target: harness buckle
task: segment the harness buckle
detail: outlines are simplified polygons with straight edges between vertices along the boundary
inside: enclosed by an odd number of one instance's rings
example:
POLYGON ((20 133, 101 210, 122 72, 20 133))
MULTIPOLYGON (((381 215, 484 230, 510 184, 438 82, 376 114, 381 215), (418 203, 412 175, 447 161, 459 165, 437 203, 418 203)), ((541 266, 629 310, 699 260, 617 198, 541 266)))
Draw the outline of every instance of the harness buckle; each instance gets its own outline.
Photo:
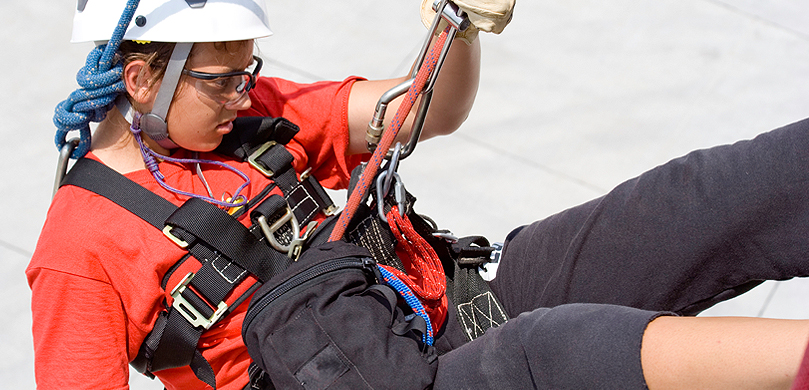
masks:
POLYGON ((182 295, 188 285, 193 278, 194 273, 190 272, 173 288, 170 295, 173 299, 172 307, 176 309, 193 327, 202 327, 207 330, 222 317, 229 307, 225 302, 220 302, 217 306, 216 310, 211 317, 207 318, 202 314, 189 302, 185 299, 182 295))
POLYGON ((173 227, 170 225, 166 225, 163 229, 162 231, 164 235, 181 248, 186 249, 189 245, 189 243, 173 234, 172 231, 173 227))
POLYGON ((284 215, 279 219, 275 221, 272 225, 268 224, 266 217, 261 214, 256 220, 264 235, 274 249, 287 254, 291 259, 296 260, 300 256, 302 247, 317 227, 318 222, 314 221, 309 221, 303 234, 301 234, 301 228, 291 208, 287 206, 284 215), (292 238, 289 244, 281 244, 274 234, 287 223, 290 224, 292 231, 292 238))
POLYGON ((271 140, 261 145, 257 150, 250 154, 248 158, 248 163, 253 167, 263 174, 268 177, 272 177, 274 174, 274 172, 266 167, 258 161, 258 158, 265 152, 278 143, 271 140))
POLYGON ((268 224, 266 217, 263 214, 256 219, 264 235, 267 239, 272 247, 281 252, 289 252, 291 247, 291 243, 286 245, 279 243, 274 233, 289 222, 292 230, 293 241, 300 236, 300 226, 291 208, 287 206, 284 214, 281 218, 277 220, 271 225, 268 224))

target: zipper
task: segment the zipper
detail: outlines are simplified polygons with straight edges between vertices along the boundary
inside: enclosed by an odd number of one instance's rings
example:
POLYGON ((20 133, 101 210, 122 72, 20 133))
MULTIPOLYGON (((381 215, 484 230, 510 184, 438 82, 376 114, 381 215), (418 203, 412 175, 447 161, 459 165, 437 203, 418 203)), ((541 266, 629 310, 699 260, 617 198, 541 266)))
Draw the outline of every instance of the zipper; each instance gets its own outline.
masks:
POLYGON ((374 260, 366 258, 347 257, 349 258, 341 258, 319 263, 296 274, 261 297, 249 310, 245 318, 243 326, 247 329, 258 314, 284 294, 301 285, 314 279, 329 273, 349 269, 371 270, 376 266, 374 260))

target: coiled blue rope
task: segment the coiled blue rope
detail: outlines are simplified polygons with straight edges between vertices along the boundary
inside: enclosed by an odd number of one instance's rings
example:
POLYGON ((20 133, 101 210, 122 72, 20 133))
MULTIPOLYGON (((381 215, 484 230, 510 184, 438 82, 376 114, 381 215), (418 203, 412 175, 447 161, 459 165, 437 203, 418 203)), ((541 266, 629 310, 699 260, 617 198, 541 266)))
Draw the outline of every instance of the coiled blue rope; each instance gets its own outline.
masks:
POLYGON ((95 47, 88 55, 85 66, 77 73, 77 81, 80 88, 71 93, 68 98, 57 105, 54 113, 53 121, 57 128, 55 139, 55 144, 60 151, 67 142, 67 136, 70 131, 78 130, 80 134, 79 144, 73 152, 70 158, 77 159, 82 157, 89 151, 91 138, 89 123, 102 121, 113 105, 117 96, 125 91, 125 85, 122 79, 123 66, 120 61, 113 63, 117 51, 138 6, 140 0, 128 0, 127 4, 111 37, 107 44, 95 47))
POLYGON ((434 334, 430 318, 419 300, 408 286, 395 275, 382 266, 377 266, 385 282, 400 294, 408 304, 414 312, 425 320, 427 327, 427 332, 422 338, 424 343, 428 345, 433 345, 434 339, 434 334))

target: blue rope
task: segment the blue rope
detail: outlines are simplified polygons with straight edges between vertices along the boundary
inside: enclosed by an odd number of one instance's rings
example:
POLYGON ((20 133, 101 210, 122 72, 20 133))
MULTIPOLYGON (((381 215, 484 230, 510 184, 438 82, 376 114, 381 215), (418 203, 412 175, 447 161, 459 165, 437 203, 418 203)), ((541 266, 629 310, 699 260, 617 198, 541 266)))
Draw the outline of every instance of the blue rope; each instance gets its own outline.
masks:
POLYGON ((409 287, 396 276, 382 266, 377 266, 385 282, 401 295, 415 313, 421 317, 426 321, 427 329, 427 333, 423 337, 423 342, 428 345, 433 345, 434 340, 432 324, 429 316, 421 303, 409 287))
POLYGON ((56 146, 60 151, 67 142, 67 136, 70 131, 78 130, 80 134, 79 144, 70 157, 76 159, 82 157, 89 151, 91 136, 89 122, 100 122, 105 119, 107 113, 114 105, 116 97, 125 91, 125 85, 122 79, 123 65, 120 61, 113 63, 117 51, 138 6, 140 0, 128 0, 127 4, 115 29, 112 36, 107 44, 95 47, 88 55, 85 66, 78 71, 77 80, 80 88, 71 93, 68 98, 57 105, 54 113, 53 121, 57 128, 55 139, 56 146))

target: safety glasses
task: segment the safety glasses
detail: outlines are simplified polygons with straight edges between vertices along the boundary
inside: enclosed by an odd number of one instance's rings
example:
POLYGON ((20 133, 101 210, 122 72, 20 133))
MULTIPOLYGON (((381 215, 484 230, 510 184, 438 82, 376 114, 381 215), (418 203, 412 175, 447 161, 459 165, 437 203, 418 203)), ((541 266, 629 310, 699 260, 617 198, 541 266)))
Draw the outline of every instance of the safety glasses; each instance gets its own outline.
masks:
POLYGON ((246 95, 248 91, 255 87, 256 81, 264 61, 259 56, 253 56, 254 63, 250 66, 254 68, 250 70, 222 73, 209 73, 183 69, 182 73, 196 79, 196 89, 199 95, 203 95, 221 104, 226 105, 234 104, 239 101, 246 95))

